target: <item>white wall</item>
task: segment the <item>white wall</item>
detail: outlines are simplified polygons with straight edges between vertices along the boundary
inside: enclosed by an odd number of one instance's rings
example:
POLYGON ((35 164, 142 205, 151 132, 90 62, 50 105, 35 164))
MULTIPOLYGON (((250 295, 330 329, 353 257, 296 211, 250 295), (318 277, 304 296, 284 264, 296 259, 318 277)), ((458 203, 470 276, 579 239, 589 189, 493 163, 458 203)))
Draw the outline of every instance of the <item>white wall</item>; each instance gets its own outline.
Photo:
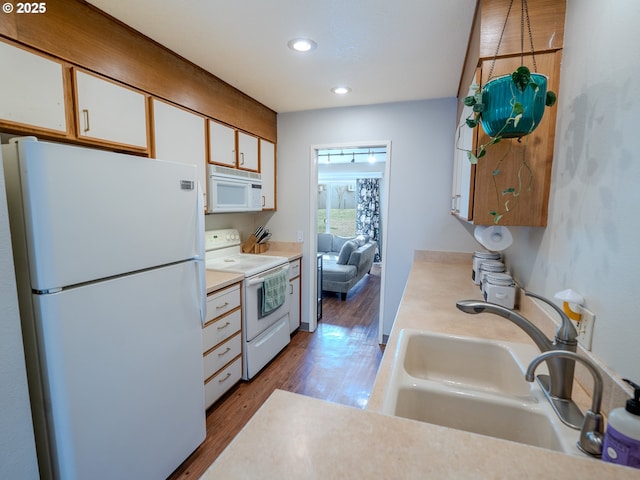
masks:
POLYGON ((638 313, 638 280, 640 273, 640 227, 636 210, 640 205, 640 155, 634 150, 639 134, 640 102, 637 83, 640 76, 640 50, 637 40, 637 24, 640 19, 640 3, 636 0, 617 0, 604 5, 601 0, 568 0, 560 90, 558 94, 558 116, 549 221, 546 229, 526 228, 514 229, 514 246, 508 250, 507 257, 517 277, 526 287, 549 297, 559 290, 571 288, 586 296, 587 306, 597 314, 592 351, 621 376, 640 381, 640 317, 638 313))
POLYGON ((35 479, 39 477, 29 399, 21 330, 11 244, 1 152, 0 153, 0 393, 0 479, 35 479))
MULTIPOLYGON (((383 141, 391 141, 391 168, 389 178, 389 207, 388 242, 387 264, 383 267, 387 275, 384 318, 384 334, 389 334, 406 282, 415 250, 472 251, 478 247, 467 227, 449 215, 451 188, 453 148, 457 104, 454 98, 436 100, 409 102, 278 114, 278 210, 267 223, 277 241, 295 241, 297 230, 308 232, 315 218, 309 218, 310 198, 317 191, 309 192, 310 176, 314 170, 310 152, 311 146, 383 141)), ((303 281, 303 316, 309 311, 309 301, 313 298, 306 275, 303 281)), ((310 255, 308 241, 303 247, 306 272, 313 271, 315 258, 310 255)))

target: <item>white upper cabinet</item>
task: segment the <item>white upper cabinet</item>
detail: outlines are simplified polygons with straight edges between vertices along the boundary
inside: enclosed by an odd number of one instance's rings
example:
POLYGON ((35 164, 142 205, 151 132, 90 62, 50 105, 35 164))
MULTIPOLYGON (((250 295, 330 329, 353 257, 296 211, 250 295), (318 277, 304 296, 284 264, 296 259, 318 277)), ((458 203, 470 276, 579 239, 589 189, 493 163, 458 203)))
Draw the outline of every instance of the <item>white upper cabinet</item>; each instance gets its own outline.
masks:
POLYGON ((238 138, 238 149, 237 166, 241 169, 255 171, 259 171, 258 150, 258 138, 240 131, 237 132, 238 138))
POLYGON ((0 63, 2 67, 2 73, 0 77, 0 122, 31 126, 64 134, 68 133, 65 113, 65 93, 63 64, 11 45, 0 42, 0 63))
POLYGON ((205 118, 188 111, 153 98, 152 105, 153 110, 154 158, 195 165, 197 169, 197 176, 201 186, 206 204, 207 175, 206 168, 206 159, 205 118))
POLYGON ((209 134, 209 162, 235 168, 236 166, 236 131, 232 128, 212 120, 208 120, 209 134))
POLYGON ((272 143, 263 139, 259 139, 260 149, 260 163, 262 182, 263 210, 275 210, 276 206, 276 184, 275 144, 272 143))
POLYGON ((77 136, 82 139, 96 140, 100 143, 114 144, 142 149, 147 149, 147 131, 146 98, 143 94, 110 81, 75 69, 75 80, 78 127, 77 136))

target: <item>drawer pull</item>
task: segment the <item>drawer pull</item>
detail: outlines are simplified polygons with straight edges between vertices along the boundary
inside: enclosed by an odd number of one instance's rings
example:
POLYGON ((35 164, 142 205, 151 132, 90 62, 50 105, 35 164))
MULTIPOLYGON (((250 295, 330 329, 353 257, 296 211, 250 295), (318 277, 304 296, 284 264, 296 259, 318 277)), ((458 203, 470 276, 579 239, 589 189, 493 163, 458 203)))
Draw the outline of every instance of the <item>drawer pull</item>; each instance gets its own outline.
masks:
POLYGON ((223 383, 224 382, 232 375, 231 372, 227 372, 226 376, 223 378, 218 380, 219 383, 223 383))
POLYGON ((225 301, 224 304, 216 306, 216 309, 221 309, 226 307, 230 304, 229 303, 225 301))
POLYGON ((230 324, 230 322, 226 322, 224 325, 220 326, 217 327, 218 330, 221 330, 229 326, 230 324))
POLYGON ((227 347, 225 351, 217 354, 219 355, 217 356, 221 357, 227 354, 231 349, 230 347, 227 347))

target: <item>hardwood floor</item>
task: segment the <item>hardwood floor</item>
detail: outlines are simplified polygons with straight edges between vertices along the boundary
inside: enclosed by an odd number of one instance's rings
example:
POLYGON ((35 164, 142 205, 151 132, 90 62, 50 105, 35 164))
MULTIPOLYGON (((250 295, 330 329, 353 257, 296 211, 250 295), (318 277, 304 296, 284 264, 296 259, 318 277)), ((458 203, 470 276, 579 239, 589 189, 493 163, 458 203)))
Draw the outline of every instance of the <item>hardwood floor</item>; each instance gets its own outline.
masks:
POLYGON ((198 479, 255 413, 276 388, 358 408, 365 408, 385 347, 378 344, 378 331, 380 268, 375 265, 370 274, 364 277, 349 293, 346 301, 341 301, 339 295, 327 292, 323 293, 323 317, 314 333, 299 331, 294 333, 290 344, 251 381, 239 383, 209 409, 207 417, 207 437, 201 446, 170 476, 170 480, 198 479))

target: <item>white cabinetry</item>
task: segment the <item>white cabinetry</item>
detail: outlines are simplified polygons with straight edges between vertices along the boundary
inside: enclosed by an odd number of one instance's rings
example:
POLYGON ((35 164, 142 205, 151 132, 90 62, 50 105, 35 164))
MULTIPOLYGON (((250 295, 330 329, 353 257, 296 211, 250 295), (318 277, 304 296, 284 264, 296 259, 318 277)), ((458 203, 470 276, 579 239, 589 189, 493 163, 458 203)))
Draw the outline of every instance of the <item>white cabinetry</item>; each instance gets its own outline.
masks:
POLYGON ((232 128, 212 120, 208 120, 209 136, 209 162, 235 168, 236 166, 236 131, 232 128))
POLYGON ((63 134, 67 134, 67 125, 65 113, 65 88, 63 64, 0 41, 0 63, 2 70, 0 77, 0 121, 21 126, 31 126, 46 131, 52 131, 63 134))
POLYGON ((238 149, 238 158, 237 164, 240 169, 255 171, 259 171, 258 148, 258 137, 238 131, 237 133, 238 149))
POLYGON ((299 328, 301 321, 301 286, 300 282, 301 276, 301 259, 297 259, 289 263, 289 284, 290 306, 289 320, 290 322, 290 334, 298 328, 299 328))
POLYGON ((77 134, 78 138, 96 141, 100 143, 115 144, 145 150, 147 149, 147 127, 146 98, 144 94, 102 78, 74 69, 78 126, 77 134))
MULTIPOLYGON (((465 150, 471 150, 473 149, 475 130, 468 128, 466 125, 456 131, 456 147, 454 151, 454 164, 451 205, 451 213, 466 221, 472 220, 472 209, 470 204, 472 189, 472 165, 465 150)), ((464 125, 465 120, 471 111, 471 107, 465 107, 461 115, 458 125, 464 125)))
POLYGON ((206 151, 205 118, 183 109, 158 100, 154 98, 152 102, 153 114, 153 133, 154 145, 153 154, 154 158, 195 165, 197 169, 197 176, 203 192, 204 199, 204 205, 206 205, 207 176, 206 167, 206 151))
POLYGON ((260 151, 260 165, 262 181, 262 190, 263 202, 262 206, 263 210, 276 210, 276 173, 275 144, 272 143, 261 138, 259 141, 260 151))
POLYGON ((207 321, 203 327, 203 354, 205 398, 205 408, 209 407, 242 378, 241 303, 240 282, 226 288, 212 292, 207 297, 207 321))

